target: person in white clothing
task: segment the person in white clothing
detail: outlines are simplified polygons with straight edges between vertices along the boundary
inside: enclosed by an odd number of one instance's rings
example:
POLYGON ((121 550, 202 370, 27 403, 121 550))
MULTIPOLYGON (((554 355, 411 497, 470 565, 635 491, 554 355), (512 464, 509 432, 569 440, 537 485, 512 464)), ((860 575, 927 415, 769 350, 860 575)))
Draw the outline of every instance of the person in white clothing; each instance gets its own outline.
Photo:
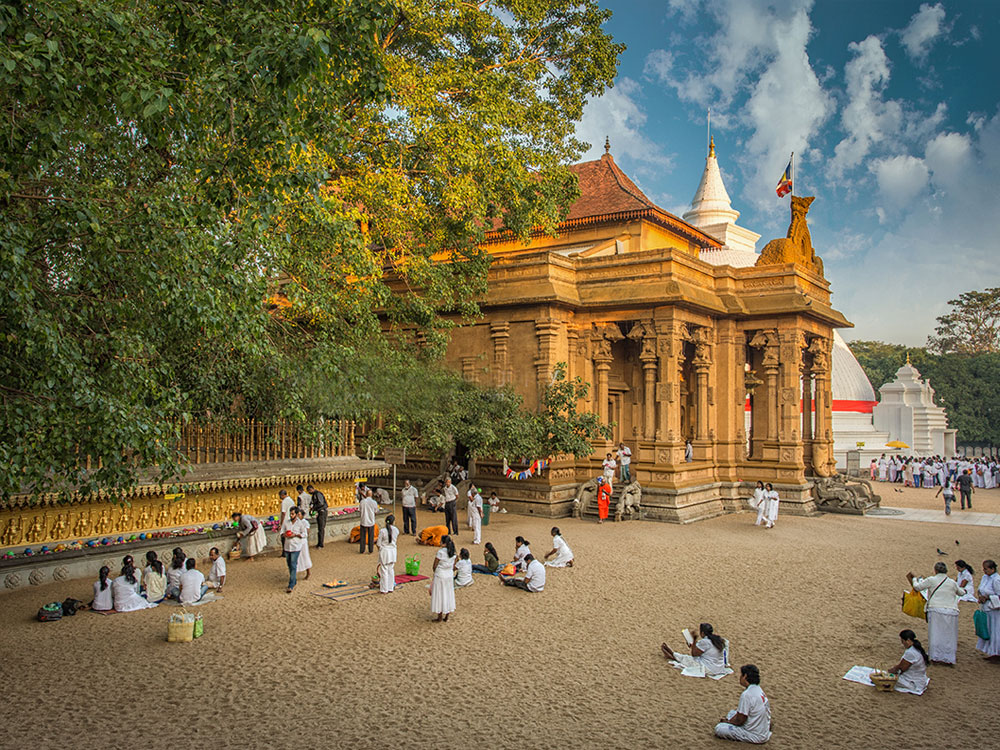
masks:
POLYGON ((899 675, 894 689, 899 692, 917 695, 923 694, 929 681, 926 675, 928 656, 922 645, 912 630, 906 629, 898 634, 906 650, 898 663, 889 672, 899 675))
MULTIPOLYGON (((714 627, 708 623, 702 623, 697 629, 699 637, 694 643, 690 644, 690 655, 675 652, 665 643, 661 643, 661 650, 666 657, 674 666, 683 670, 684 675, 697 677, 714 676, 730 674, 732 670, 728 669, 726 662, 726 655, 727 643, 724 638, 714 633, 714 627)), ((695 628, 690 628, 691 632, 695 632, 695 628)))
POLYGON ((1000 660, 1000 606, 997 602, 1000 598, 1000 574, 998 574, 996 562, 992 560, 985 560, 982 567, 983 573, 978 589, 978 600, 980 604, 980 608, 986 615, 990 635, 988 639, 978 638, 976 648, 990 661, 1000 660))
POLYGON ((964 601, 969 602, 978 602, 972 569, 965 560, 959 559, 954 562, 957 572, 957 582, 959 586, 966 589, 966 594, 959 599, 960 602, 964 601))
POLYGON ((455 564, 455 575, 454 584, 456 588, 462 588, 471 585, 474 581, 472 574, 472 565, 469 550, 463 547, 459 554, 459 558, 455 564))
POLYGON ((448 529, 450 534, 458 535, 457 506, 458 490, 452 482, 451 477, 446 477, 441 491, 441 495, 444 501, 443 510, 445 517, 445 525, 448 529))
POLYGON ((90 604, 90 608, 97 611, 110 611, 114 609, 113 595, 112 590, 112 582, 109 580, 110 570, 109 566, 102 566, 99 572, 99 579, 93 585, 94 597, 90 604))
POLYGON ((359 553, 364 555, 366 543, 368 548, 368 553, 372 554, 375 539, 374 528, 376 524, 376 517, 378 510, 378 503, 374 498, 371 490, 367 489, 359 507, 360 517, 359 553))
POLYGON ((409 480, 405 480, 403 488, 401 492, 401 503, 403 511, 403 533, 408 535, 417 536, 416 508, 416 502, 419 494, 417 488, 413 486, 409 480))
POLYGON ((480 544, 483 514, 483 499, 479 490, 474 487, 469 489, 469 499, 467 511, 468 515, 468 522, 473 532, 473 539, 472 544, 480 544))
POLYGON ((180 578, 186 570, 186 556, 182 548, 178 547, 172 550, 172 559, 166 574, 167 581, 166 598, 177 599, 179 595, 180 587, 180 578))
POLYGON ((289 581, 285 592, 291 594, 297 582, 298 560, 302 550, 306 545, 308 526, 299 519, 297 511, 290 509, 283 524, 279 529, 279 533, 285 545, 285 556, 287 567, 289 571, 289 581))
POLYGON ((307 518, 311 507, 312 497, 311 493, 307 492, 304 486, 300 484, 296 486, 297 496, 297 505, 300 510, 303 510, 307 518))
POLYGON ((771 714, 769 702, 766 695, 760 686, 760 671, 754 664, 747 664, 740 667, 740 684, 745 688, 741 696, 736 710, 731 712, 715 726, 715 736, 723 739, 763 745, 771 739, 771 714))
POLYGON ((310 527, 310 523, 306 516, 308 511, 304 511, 299 507, 295 507, 291 512, 296 521, 299 525, 300 529, 304 529, 304 535, 303 542, 298 559, 296 567, 296 574, 305 573, 304 579, 308 580, 310 576, 312 564, 310 550, 309 552, 308 538, 310 527))
POLYGON ((188 558, 186 561, 186 571, 181 575, 180 582, 180 589, 179 600, 181 604, 193 604, 201 599, 204 595, 208 588, 205 584, 205 578, 203 574, 196 569, 196 562, 194 558, 188 558))
POLYGON ((767 483, 765 487, 767 495, 766 528, 770 529, 774 527, 778 515, 779 505, 779 495, 773 488, 772 483, 767 483))
POLYGON ((507 513, 506 509, 500 508, 500 500, 496 492, 494 490, 490 495, 488 502, 491 508, 491 512, 494 514, 501 513, 507 513))
POLYGON ((559 527, 554 527, 550 530, 553 537, 553 549, 544 556, 546 561, 545 565, 549 567, 573 567, 574 563, 574 558, 573 553, 569 546, 562 537, 559 527), (550 561, 547 559, 553 555, 556 556, 550 561))
POLYGON ((139 577, 130 561, 124 567, 120 576, 113 581, 112 588, 112 595, 115 611, 124 612, 139 610, 157 606, 156 604, 149 602, 138 593, 139 577))
POLYGON ((395 516, 390 514, 385 520, 385 526, 380 530, 377 541, 377 545, 379 549, 379 587, 380 593, 390 593, 394 592, 395 580, 394 566, 397 558, 397 545, 399 530, 394 526, 395 516))
POLYGON ((618 453, 620 464, 620 478, 623 483, 631 483, 632 480, 630 467, 632 452, 624 443, 620 443, 618 453))
POLYGON ((606 459, 602 462, 604 476, 607 480, 609 484, 613 483, 615 471, 617 465, 610 452, 606 454, 606 459))
POLYGON ((518 588, 531 593, 540 592, 544 590, 546 578, 546 573, 544 565, 539 561, 535 559, 533 555, 529 554, 524 558, 527 565, 524 578, 520 579, 512 576, 506 576, 500 575, 500 580, 504 585, 518 588))
POLYGON ((212 547, 209 553, 209 557, 212 562, 212 566, 209 573, 208 579, 217 592, 221 592, 226 580, 227 569, 225 560, 217 547, 212 547))
POLYGON ((958 634, 958 620, 959 616, 958 601, 967 591, 947 576, 947 566, 942 562, 937 562, 934 567, 935 575, 922 579, 915 579, 912 573, 907 573, 907 578, 914 590, 926 593, 927 599, 926 612, 928 625, 929 659, 933 662, 954 665, 956 658, 958 634))
POLYGON ((765 522, 767 511, 767 492, 763 482, 758 480, 756 484, 751 501, 751 505, 757 510, 757 516, 755 525, 760 526, 765 522))
POLYGON ((511 562, 522 572, 526 571, 527 564, 524 559, 531 553, 528 541, 521 536, 515 537, 515 557, 511 562))
POLYGON ((430 591, 431 599, 431 614, 437 614, 436 622, 447 621, 450 614, 455 611, 455 601, 453 573, 456 557, 455 545, 450 536, 446 535, 442 538, 442 545, 436 555, 433 566, 433 577, 430 591))
POLYGON ((281 505, 280 515, 278 521, 279 532, 281 540, 283 554, 287 559, 288 545, 287 537, 282 532, 296 520, 292 518, 290 512, 292 508, 296 506, 295 502, 283 488, 279 493, 281 505))
POLYGON ((159 603, 165 598, 167 581, 162 562, 158 558, 155 551, 149 550, 146 555, 147 565, 143 572, 142 581, 147 601, 154 603, 159 603))

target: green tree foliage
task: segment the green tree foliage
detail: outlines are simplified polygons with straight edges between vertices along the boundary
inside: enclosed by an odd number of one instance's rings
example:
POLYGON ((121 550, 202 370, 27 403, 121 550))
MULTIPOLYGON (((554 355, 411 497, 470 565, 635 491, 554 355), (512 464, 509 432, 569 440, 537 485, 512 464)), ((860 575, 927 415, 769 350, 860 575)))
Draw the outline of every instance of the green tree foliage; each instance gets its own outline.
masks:
POLYGON ((980 291, 963 292, 958 299, 951 300, 947 303, 953 308, 951 312, 937 318, 938 324, 935 330, 936 335, 929 336, 927 344, 929 350, 941 354, 979 354, 1000 352, 1000 286, 980 291))
MULTIPOLYGON (((5 115, 0 149, 0 492, 128 487, 140 469, 158 466, 164 479, 179 469, 169 417, 288 419, 307 425, 337 415, 316 376, 326 373, 329 389, 346 391, 335 356, 376 347, 384 319, 400 330, 422 329, 439 346, 447 316, 473 315, 484 288, 488 257, 476 244, 498 221, 522 236, 533 225, 553 228, 577 194, 566 167, 580 152, 571 130, 587 99, 612 83, 619 49, 600 28, 609 15, 590 0, 501 0, 473 4, 456 0, 247 0, 237 3, 155 2, 151 0, 50 0, 0 6, 0 97, 5 115), (87 474, 76 470, 83 455, 103 456, 105 468, 87 474)), ((377 400, 371 393, 352 393, 356 407, 377 400)))

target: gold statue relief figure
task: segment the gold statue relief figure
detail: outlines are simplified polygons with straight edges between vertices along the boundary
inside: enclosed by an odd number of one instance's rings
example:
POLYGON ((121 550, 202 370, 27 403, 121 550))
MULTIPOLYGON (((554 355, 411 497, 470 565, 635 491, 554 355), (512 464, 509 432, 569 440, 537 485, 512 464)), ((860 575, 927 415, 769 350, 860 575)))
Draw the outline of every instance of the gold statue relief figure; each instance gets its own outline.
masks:
POLYGON ((151 518, 150 513, 151 503, 147 502, 141 505, 137 516, 137 523, 136 525, 139 530, 143 530, 151 528, 151 518))
POLYGON ((9 520, 3 533, 2 542, 4 546, 13 546, 21 543, 23 536, 22 520, 21 516, 12 516, 9 520))
POLYGON ((66 514, 60 512, 56 516, 55 520, 49 532, 49 538, 53 540, 58 540, 66 538, 68 534, 66 514))
POLYGON ((185 524, 187 516, 187 507, 182 503, 176 503, 174 507, 173 520, 173 525, 178 526, 182 526, 185 524))
POLYGON ((156 527, 165 527, 169 524, 170 516, 169 507, 168 503, 164 502, 159 505, 159 510, 156 517, 156 527))
POLYGON ((126 503, 120 506, 116 530, 120 532, 131 531, 133 528, 133 516, 132 507, 126 503))
POLYGON ((28 530, 26 538, 29 543, 38 543, 44 540, 45 535, 43 530, 41 516, 35 515, 28 530))
POLYGON ((89 509, 85 511, 82 511, 78 517, 73 530, 76 537, 83 537, 89 535, 91 526, 91 513, 89 509))
POLYGON ((210 507, 210 512, 211 518, 207 520, 213 521, 213 522, 222 520, 223 516, 223 513, 220 496, 217 494, 213 494, 213 495, 210 507))

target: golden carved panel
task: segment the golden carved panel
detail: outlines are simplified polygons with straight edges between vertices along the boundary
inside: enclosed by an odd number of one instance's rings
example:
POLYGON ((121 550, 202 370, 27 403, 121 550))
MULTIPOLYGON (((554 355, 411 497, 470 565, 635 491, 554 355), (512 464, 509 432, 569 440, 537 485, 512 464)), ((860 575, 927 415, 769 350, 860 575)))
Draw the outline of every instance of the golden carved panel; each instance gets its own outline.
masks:
MULTIPOLYGON (((0 511, 0 547, 42 545, 101 537, 129 536, 137 533, 229 522, 233 512, 243 512, 265 519, 280 512, 280 504, 277 488, 214 491, 188 495, 183 498, 168 500, 163 495, 136 499, 128 506, 105 502, 82 503, 70 505, 34 507, 0 511)), ((316 483, 331 507, 350 505, 356 502, 354 481, 316 483)), ((293 496, 295 492, 293 485, 286 488, 293 496)))

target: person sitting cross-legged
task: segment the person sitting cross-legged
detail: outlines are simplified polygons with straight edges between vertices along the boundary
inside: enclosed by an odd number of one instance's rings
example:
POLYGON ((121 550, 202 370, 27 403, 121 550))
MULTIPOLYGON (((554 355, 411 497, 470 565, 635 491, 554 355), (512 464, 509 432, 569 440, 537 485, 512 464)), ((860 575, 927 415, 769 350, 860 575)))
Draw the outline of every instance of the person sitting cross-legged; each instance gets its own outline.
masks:
POLYGON ((736 710, 730 712, 715 727, 715 735, 722 739, 759 744, 767 743, 771 737, 771 715, 769 701, 760 686, 760 671, 753 663, 740 667, 740 684, 745 688, 741 696, 736 710))

